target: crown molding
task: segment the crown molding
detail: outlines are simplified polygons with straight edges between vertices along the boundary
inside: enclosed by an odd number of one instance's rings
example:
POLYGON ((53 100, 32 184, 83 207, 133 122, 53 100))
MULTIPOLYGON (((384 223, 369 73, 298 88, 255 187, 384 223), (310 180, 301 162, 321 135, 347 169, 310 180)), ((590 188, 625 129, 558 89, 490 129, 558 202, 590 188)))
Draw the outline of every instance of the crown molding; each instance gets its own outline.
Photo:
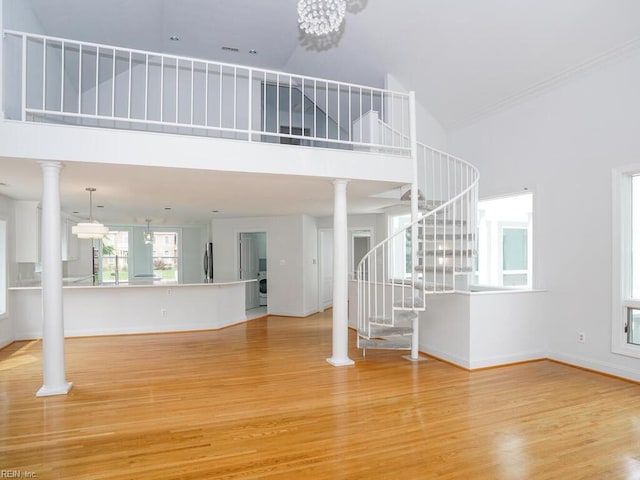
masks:
POLYGON ((640 37, 635 38, 616 47, 571 67, 521 90, 489 104, 462 118, 454 121, 447 126, 448 130, 454 130, 468 126, 492 115, 510 108, 543 94, 582 75, 595 70, 605 65, 627 58, 631 57, 640 52, 640 37))

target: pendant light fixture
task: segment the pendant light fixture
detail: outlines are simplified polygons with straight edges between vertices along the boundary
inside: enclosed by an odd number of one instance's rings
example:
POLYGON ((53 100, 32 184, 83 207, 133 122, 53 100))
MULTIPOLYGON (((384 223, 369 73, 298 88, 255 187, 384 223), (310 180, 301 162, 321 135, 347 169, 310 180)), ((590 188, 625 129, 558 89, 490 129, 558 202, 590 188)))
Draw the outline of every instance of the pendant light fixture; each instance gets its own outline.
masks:
POLYGON ((109 233, 108 227, 105 226, 93 219, 92 212, 92 194, 97 190, 91 186, 84 189, 89 192, 90 199, 89 222, 82 222, 72 227, 72 233, 76 235, 80 239, 102 239, 105 235, 109 233))
POLYGON ((150 230, 150 224, 151 220, 146 218, 147 228, 146 232, 144 232, 144 242, 147 246, 152 244, 154 239, 153 234, 150 230))

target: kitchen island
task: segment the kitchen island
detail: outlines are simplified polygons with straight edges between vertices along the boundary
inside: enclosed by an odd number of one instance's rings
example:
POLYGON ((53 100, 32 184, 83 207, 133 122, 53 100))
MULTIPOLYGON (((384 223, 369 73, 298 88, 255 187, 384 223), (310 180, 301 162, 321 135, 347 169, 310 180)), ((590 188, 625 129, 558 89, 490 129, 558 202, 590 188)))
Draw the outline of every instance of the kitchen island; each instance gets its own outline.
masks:
MULTIPOLYGON (((168 284, 164 283, 104 285, 68 285, 63 287, 64 330, 66 337, 186 331, 217 329, 246 321, 245 304, 246 284, 257 280, 232 280, 223 282, 188 284, 168 284)), ((9 309, 15 340, 38 339, 42 337, 42 309, 41 288, 37 286, 9 287, 9 309)))

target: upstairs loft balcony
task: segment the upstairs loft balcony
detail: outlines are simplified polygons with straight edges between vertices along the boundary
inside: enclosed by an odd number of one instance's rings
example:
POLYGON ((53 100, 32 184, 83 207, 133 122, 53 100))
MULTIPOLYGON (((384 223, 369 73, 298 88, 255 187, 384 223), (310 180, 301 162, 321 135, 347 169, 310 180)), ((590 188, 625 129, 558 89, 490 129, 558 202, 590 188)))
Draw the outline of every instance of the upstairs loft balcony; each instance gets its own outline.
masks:
POLYGON ((27 122, 66 124, 76 126, 131 130, 268 143, 275 143, 376 153, 407 158, 411 153, 411 95, 376 88, 210 61, 5 30, 3 71, 5 88, 4 109, 6 119, 27 122))

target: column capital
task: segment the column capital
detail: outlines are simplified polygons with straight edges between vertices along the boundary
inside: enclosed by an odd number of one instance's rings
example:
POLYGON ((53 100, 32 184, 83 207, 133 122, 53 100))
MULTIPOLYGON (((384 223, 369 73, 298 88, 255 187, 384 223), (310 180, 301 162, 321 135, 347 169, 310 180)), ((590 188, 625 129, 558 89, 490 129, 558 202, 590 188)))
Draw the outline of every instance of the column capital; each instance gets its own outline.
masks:
POLYGON ((38 161, 38 162, 43 170, 50 168, 55 168, 59 170, 60 170, 64 167, 63 166, 62 162, 56 161, 47 161, 41 160, 43 161, 38 161))
POLYGON ((351 182, 351 180, 345 179, 334 179, 332 182, 332 184, 336 186, 341 185, 346 185, 351 182))

